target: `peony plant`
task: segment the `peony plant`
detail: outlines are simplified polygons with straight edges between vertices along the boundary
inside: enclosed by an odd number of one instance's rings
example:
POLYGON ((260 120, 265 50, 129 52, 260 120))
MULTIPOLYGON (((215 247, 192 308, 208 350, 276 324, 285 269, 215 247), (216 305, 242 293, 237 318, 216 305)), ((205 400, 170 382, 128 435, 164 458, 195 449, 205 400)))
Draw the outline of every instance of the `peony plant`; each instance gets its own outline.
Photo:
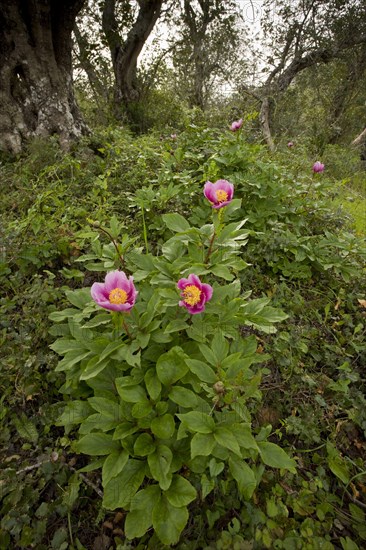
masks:
POLYGON ((243 124, 243 120, 242 118, 236 121, 233 121, 230 127, 230 129, 232 132, 236 132, 236 131, 240 130, 243 124))
POLYGON ((242 337, 242 327, 254 328, 258 331, 273 332, 275 323, 287 318, 283 312, 270 306, 268 298, 249 299, 251 292, 242 288, 239 275, 248 265, 241 259, 241 251, 247 242, 249 234, 244 228, 245 220, 231 221, 229 207, 233 201, 234 186, 222 178, 215 183, 205 182, 204 193, 212 208, 205 203, 207 222, 197 227, 181 214, 169 213, 162 216, 165 229, 158 255, 144 254, 125 237, 120 246, 112 230, 103 232, 113 237, 111 244, 102 246, 97 238, 92 241, 93 252, 78 259, 98 271, 107 270, 104 283, 96 282, 90 287, 66 292, 72 307, 51 314, 51 320, 60 323, 53 332, 60 336, 50 347, 62 357, 56 369, 66 374, 62 390, 66 404, 57 425, 64 426, 72 451, 91 457, 93 461, 85 468, 100 470, 103 489, 103 507, 109 510, 122 509, 125 513, 124 533, 127 539, 145 540, 152 529, 160 543, 170 546, 177 543, 194 507, 210 509, 208 500, 214 491, 232 492, 242 504, 251 500, 259 485, 266 467, 295 472, 295 462, 282 448, 267 440, 272 428, 256 430, 252 426, 250 409, 260 401, 261 362, 269 357, 264 353, 257 354, 257 339, 254 333, 242 337))
POLYGON ((312 169, 313 173, 320 173, 324 171, 325 167, 325 165, 319 161, 317 161, 313 164, 312 169))

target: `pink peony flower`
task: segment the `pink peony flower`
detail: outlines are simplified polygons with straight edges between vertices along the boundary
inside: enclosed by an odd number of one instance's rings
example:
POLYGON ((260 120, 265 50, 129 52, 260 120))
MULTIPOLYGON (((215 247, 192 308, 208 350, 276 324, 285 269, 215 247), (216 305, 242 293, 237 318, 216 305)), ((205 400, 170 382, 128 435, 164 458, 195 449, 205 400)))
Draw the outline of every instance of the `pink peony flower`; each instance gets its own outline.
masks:
POLYGON ((204 186, 204 194, 206 198, 210 201, 213 208, 218 209, 223 207, 227 205, 232 201, 234 190, 234 186, 226 180, 219 180, 214 183, 207 181, 204 186))
POLYGON ((186 308, 191 315, 203 312, 205 309, 205 303, 212 299, 213 289, 210 285, 201 283, 199 277, 191 273, 187 278, 183 278, 178 281, 177 286, 181 291, 181 300, 178 305, 186 308))
POLYGON ((107 273, 104 283, 94 283, 91 288, 91 295, 94 301, 100 306, 106 309, 116 311, 130 311, 134 305, 138 293, 134 286, 132 276, 128 278, 123 271, 116 270, 107 273))
POLYGON ((235 121, 231 124, 230 129, 231 131, 235 132, 241 128, 243 124, 243 119, 239 119, 238 121, 235 121))
POLYGON ((287 148, 288 147, 290 148, 294 146, 294 143, 291 141, 290 140, 287 144, 287 148))
POLYGON ((316 173, 320 173, 324 171, 325 165, 318 161, 316 161, 313 166, 312 169, 313 172, 316 173))

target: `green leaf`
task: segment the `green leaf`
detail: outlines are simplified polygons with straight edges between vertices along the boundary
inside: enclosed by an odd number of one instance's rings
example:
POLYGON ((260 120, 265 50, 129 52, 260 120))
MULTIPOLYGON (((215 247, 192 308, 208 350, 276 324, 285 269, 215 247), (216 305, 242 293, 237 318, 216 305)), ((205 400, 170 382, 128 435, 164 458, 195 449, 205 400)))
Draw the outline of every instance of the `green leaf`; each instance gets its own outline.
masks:
POLYGON ((90 455, 92 456, 105 455, 109 454, 115 450, 120 450, 121 448, 119 442, 112 439, 112 436, 104 433, 91 433, 86 435, 79 440, 73 444, 73 449, 74 448, 76 452, 90 455))
POLYGON ((186 358, 186 355, 180 347, 175 346, 166 353, 160 356, 157 362, 156 367, 158 377, 162 384, 166 386, 171 385, 182 378, 188 372, 188 368, 185 362, 186 358))
POLYGON ((60 322, 65 320, 69 318, 73 318, 76 313, 78 313, 78 310, 73 308, 67 308, 61 311, 57 311, 50 313, 49 318, 51 321, 56 322, 60 322))
POLYGON ((152 516, 154 509, 160 500, 161 491, 159 485, 151 485, 136 493, 131 502, 130 511, 127 515, 124 526, 126 536, 129 540, 142 537, 151 526, 153 521, 152 516))
POLYGON ((92 432, 97 431, 107 432, 119 425, 119 421, 113 418, 105 416, 99 413, 89 415, 87 419, 82 422, 79 429, 79 434, 88 434, 92 432))
POLYGON ((162 495, 159 501, 153 511, 153 526, 158 537, 162 543, 169 546, 178 543, 181 534, 188 520, 189 515, 186 507, 181 507, 179 508, 172 506, 166 497, 162 495))
POLYGON ((258 442, 258 446, 261 457, 264 463, 268 466, 275 468, 287 469, 293 473, 296 473, 296 463, 294 459, 290 458, 287 454, 282 448, 277 445, 270 442, 258 442))
POLYGON ((212 417, 207 414, 201 412, 195 411, 191 411, 183 414, 177 414, 177 416, 186 427, 191 431, 206 434, 212 433, 215 429, 215 423, 212 417))
POLYGON ((115 430, 113 437, 114 440, 119 439, 123 439, 129 435, 133 434, 138 430, 138 426, 135 425, 129 422, 121 422, 117 427, 115 430))
POLYGON ((69 290, 64 293, 71 304, 80 309, 83 309, 92 302, 92 300, 89 288, 84 288, 80 289, 74 290, 69 290))
POLYGON ((228 281, 232 281, 234 278, 234 276, 230 271, 227 266, 225 266, 221 264, 217 264, 211 268, 211 272, 218 277, 222 278, 228 281))
POLYGON ((103 370, 108 367, 110 359, 108 358, 101 362, 99 356, 94 356, 89 360, 80 376, 80 380, 89 380, 97 376, 103 370))
POLYGON ((152 477, 158 482, 162 490, 167 490, 171 484, 172 476, 170 472, 170 468, 173 456, 171 450, 167 446, 163 445, 159 445, 154 452, 148 455, 148 463, 152 477))
POLYGON ((58 419, 56 423, 57 426, 64 426, 76 424, 80 424, 82 422, 92 413, 92 409, 90 405, 85 401, 75 400, 67 404, 61 415, 58 419))
POLYGON ((125 361, 127 356, 130 345, 123 341, 118 341, 114 342, 104 342, 108 344, 104 346, 103 350, 98 351, 101 357, 104 352, 108 355, 107 356, 116 361, 121 363, 125 361))
POLYGON ((217 364, 221 365, 227 356, 229 351, 229 344, 226 339, 221 333, 216 333, 212 340, 211 347, 212 351, 216 358, 217 364))
POLYGON ((217 381, 217 377, 215 373, 212 368, 202 361, 197 360, 193 359, 187 359, 186 362, 191 372, 195 374, 201 381, 212 384, 217 381))
POLYGON ((187 479, 179 475, 174 475, 170 486, 168 490, 164 493, 170 504, 178 508, 186 506, 191 502, 195 500, 197 496, 196 490, 187 479))
POLYGON ((154 270, 155 269, 153 261, 154 257, 150 254, 140 254, 142 253, 136 250, 132 250, 129 254, 129 257, 136 266, 141 269, 149 272, 154 270))
POLYGON ((340 541, 342 545, 342 549, 345 550, 360 550, 359 546, 347 536, 346 538, 342 537, 341 536, 340 541))
POLYGON ((209 463, 209 465, 210 473, 211 477, 216 477, 224 470, 225 466, 223 462, 218 462, 214 459, 216 458, 212 458, 209 463))
POLYGON ((114 451, 105 459, 102 470, 102 476, 103 488, 109 483, 109 481, 115 477, 122 471, 128 460, 129 456, 128 452, 125 450, 118 450, 114 451))
POLYGON ((150 434, 146 433, 141 433, 137 438, 134 445, 134 453, 138 456, 146 456, 150 454, 155 451, 156 445, 153 439, 150 434))
POLYGON ((190 408, 195 408, 197 405, 197 397, 195 393, 191 390, 180 386, 176 386, 171 389, 168 396, 170 400, 179 405, 183 407, 190 408))
POLYGON ((328 458, 328 465, 333 474, 337 477, 345 484, 349 483, 350 478, 349 475, 349 471, 345 462, 340 458, 335 457, 333 458, 328 458))
POLYGON ((55 369, 56 372, 66 371, 71 369, 75 365, 80 362, 87 357, 91 355, 90 351, 85 351, 85 349, 70 351, 65 356, 58 364, 55 369))
POLYGON ((92 408, 101 414, 109 419, 117 420, 117 421, 121 419, 120 406, 118 402, 102 397, 92 397, 88 399, 88 401, 92 408))
POLYGON ((186 329, 189 325, 182 319, 177 319, 172 321, 165 327, 164 333, 168 334, 186 329))
POLYGON ((104 489, 103 505, 106 509, 113 510, 117 508, 124 508, 128 506, 141 485, 145 476, 146 466, 146 462, 141 460, 129 459, 128 460, 122 471, 107 484, 104 489))
POLYGON ((254 449, 258 451, 258 446, 256 441, 251 431, 251 425, 242 423, 236 423, 230 425, 230 430, 234 435, 237 441, 240 446, 246 449, 254 449))
POLYGON ((333 474, 337 476, 345 484, 349 483, 349 471, 346 462, 344 461, 336 447, 328 440, 326 445, 328 457, 328 465, 333 474))
POLYGON ((192 437, 191 444, 191 457, 192 459, 198 456, 209 456, 211 453, 216 443, 215 439, 212 433, 197 433, 192 437))
POLYGON ((148 401, 145 391, 140 385, 128 386, 121 386, 118 381, 120 379, 116 379, 116 384, 117 390, 123 401, 131 403, 145 402, 148 401))
POLYGON ((79 344, 81 343, 74 340, 75 339, 64 338, 60 338, 53 343, 49 347, 58 354, 60 355, 64 355, 68 352, 72 351, 77 350, 80 352, 80 350, 86 349, 88 348, 84 348, 79 344))
POLYGON ((151 402, 147 401, 143 401, 134 404, 131 411, 133 417, 137 419, 144 418, 150 414, 153 408, 153 406, 151 402))
POLYGON ((103 467, 103 465, 106 459, 105 457, 101 457, 101 458, 94 460, 85 466, 77 470, 77 472, 83 473, 98 470, 103 467))
POLYGON ((242 456, 239 445, 235 436, 228 428, 222 427, 217 427, 214 433, 214 437, 217 443, 233 452, 240 457, 242 456))
POLYGON ((33 443, 37 443, 39 435, 36 427, 34 423, 29 419, 27 417, 23 412, 19 417, 13 416, 13 422, 18 433, 20 437, 24 439, 33 443))
POLYGON ((157 400, 159 396, 161 391, 162 385, 160 381, 157 376, 156 371, 153 367, 146 372, 146 373, 144 378, 146 386, 146 388, 152 400, 155 401, 157 400))
POLYGON ((106 324, 111 323, 111 317, 110 313, 102 313, 97 315, 93 318, 83 325, 83 328, 92 328, 100 326, 106 324))
POLYGON ((184 232, 190 229, 190 225, 188 221, 181 215, 177 213, 171 213, 167 214, 164 214, 162 217, 164 222, 169 229, 174 232, 184 232))
POLYGON ((217 366, 217 360, 211 348, 205 344, 199 344, 199 348, 203 357, 205 358, 205 360, 213 366, 217 366))
POLYGON ((243 496, 246 500, 250 500, 255 490, 257 484, 255 475, 253 471, 246 462, 235 457, 231 456, 229 459, 229 468, 231 473, 233 477, 237 483, 239 491, 243 496))
MULTIPOLYGON (((215 487, 215 480, 211 478, 209 479, 204 473, 201 477, 201 491, 202 499, 205 499, 208 494, 210 494, 215 487)), ((219 513, 217 510, 217 512, 219 518, 219 513)))
POLYGON ((152 433, 161 439, 168 439, 173 436, 175 429, 175 424, 173 416, 170 414, 164 414, 166 415, 155 417, 151 422, 151 426, 150 426, 152 433))

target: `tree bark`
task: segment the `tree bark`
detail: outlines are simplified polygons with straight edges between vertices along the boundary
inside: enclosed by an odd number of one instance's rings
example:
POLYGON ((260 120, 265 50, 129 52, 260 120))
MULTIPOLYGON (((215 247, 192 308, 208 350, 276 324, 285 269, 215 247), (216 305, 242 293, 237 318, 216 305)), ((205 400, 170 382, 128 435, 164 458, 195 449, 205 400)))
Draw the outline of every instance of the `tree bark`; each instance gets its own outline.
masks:
POLYGON ((121 107, 126 106, 130 103, 139 99, 139 92, 136 83, 137 59, 160 14, 162 4, 164 0, 138 0, 139 8, 139 12, 136 20, 130 30, 124 42, 118 31, 118 23, 115 16, 115 10, 116 0, 105 0, 103 10, 102 22, 103 30, 107 40, 111 55, 115 78, 115 90, 114 95, 115 113, 117 117, 121 117, 121 107))
POLYGON ((0 149, 13 153, 19 153, 22 149, 25 141, 34 136, 48 136, 59 133, 61 145, 67 147, 71 140, 80 136, 87 128, 82 119, 73 94, 71 53, 72 49, 71 35, 77 14, 80 10, 84 0, 65 0, 61 2, 54 0, 1 0, 0 8, 0 149))
POLYGON ((360 145, 366 142, 366 128, 352 141, 351 145, 356 146, 360 145))
POLYGON ((272 153, 275 149, 275 147, 271 132, 270 121, 270 100, 268 96, 264 96, 262 100, 259 118, 261 126, 263 136, 269 148, 272 153))

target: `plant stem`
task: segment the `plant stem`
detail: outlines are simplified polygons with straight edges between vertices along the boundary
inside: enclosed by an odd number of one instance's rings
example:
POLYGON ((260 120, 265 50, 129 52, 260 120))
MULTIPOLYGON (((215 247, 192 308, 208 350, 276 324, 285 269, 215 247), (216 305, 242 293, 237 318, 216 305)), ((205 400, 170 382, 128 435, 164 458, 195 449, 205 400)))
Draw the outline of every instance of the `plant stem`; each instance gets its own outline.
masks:
POLYGON ((118 245, 115 240, 109 232, 109 231, 101 227, 98 227, 98 229, 106 234, 110 239, 115 248, 119 259, 121 263, 123 269, 125 269, 125 264, 124 259, 120 252, 118 248, 118 245))
POLYGON ((143 233, 145 246, 146 250, 146 254, 148 254, 148 245, 147 234, 146 221, 145 223, 144 209, 145 208, 141 207, 142 218, 143 226, 143 233))
POLYGON ((212 252, 213 245, 216 235, 216 233, 215 230, 211 238, 208 251, 205 259, 204 263, 207 263, 209 259, 212 252))
POLYGON ((72 530, 71 519, 71 515, 70 510, 67 515, 68 521, 68 525, 70 540, 72 547, 74 547, 74 543, 72 530))
POLYGON ((123 319, 123 327, 126 333, 130 340, 132 340, 132 337, 127 325, 125 319, 123 319))

